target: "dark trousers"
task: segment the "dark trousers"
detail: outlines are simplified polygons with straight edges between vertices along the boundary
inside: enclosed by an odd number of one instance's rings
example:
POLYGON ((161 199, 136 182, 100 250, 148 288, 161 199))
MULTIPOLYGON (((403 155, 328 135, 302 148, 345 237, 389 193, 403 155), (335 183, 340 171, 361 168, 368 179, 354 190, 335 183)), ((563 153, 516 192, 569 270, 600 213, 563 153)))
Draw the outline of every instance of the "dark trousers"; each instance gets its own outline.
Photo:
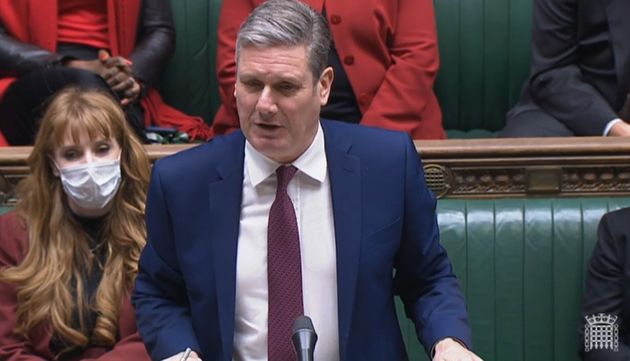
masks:
MULTIPOLYGON (((98 89, 112 95, 115 99, 119 99, 118 95, 114 94, 104 80, 100 76, 88 71, 74 68, 56 67, 34 71, 22 76, 9 87, 0 101, 0 130, 10 145, 32 145, 36 136, 39 123, 51 96, 60 90, 68 86, 76 86, 83 89, 98 89)), ((144 125, 142 108, 135 102, 123 108, 131 126, 141 139, 144 139, 144 125)))
POLYGON ((508 112, 506 126, 499 132, 498 137, 565 137, 574 136, 576 135, 561 122, 539 108, 533 108, 531 109, 521 109, 517 114, 512 111, 508 112))

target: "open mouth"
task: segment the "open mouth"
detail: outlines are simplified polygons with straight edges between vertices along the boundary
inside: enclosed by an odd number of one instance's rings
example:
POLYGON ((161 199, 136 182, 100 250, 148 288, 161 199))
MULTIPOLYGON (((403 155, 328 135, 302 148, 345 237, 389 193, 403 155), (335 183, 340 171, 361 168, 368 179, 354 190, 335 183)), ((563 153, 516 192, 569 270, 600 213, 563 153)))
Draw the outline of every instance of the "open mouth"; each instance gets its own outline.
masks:
POLYGON ((257 123, 256 126, 264 130, 272 131, 280 128, 280 126, 271 124, 261 123, 257 123))

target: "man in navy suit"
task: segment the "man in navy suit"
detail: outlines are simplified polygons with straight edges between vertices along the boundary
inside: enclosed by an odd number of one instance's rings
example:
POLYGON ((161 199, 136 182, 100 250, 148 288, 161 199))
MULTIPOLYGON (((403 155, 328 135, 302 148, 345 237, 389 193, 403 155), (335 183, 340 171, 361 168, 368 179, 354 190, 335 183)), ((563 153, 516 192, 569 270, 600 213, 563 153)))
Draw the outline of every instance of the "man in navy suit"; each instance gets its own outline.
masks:
POLYGON ((242 130, 159 161, 154 165, 147 203, 148 242, 141 257, 134 298, 138 327, 152 358, 177 360, 188 346, 194 351, 191 360, 257 360, 282 361, 295 359, 287 327, 278 327, 279 319, 292 312, 298 284, 299 312, 311 317, 319 337, 315 351, 315 360, 407 360, 405 349, 395 311, 394 295, 402 297, 408 315, 415 323, 418 337, 434 360, 480 361, 470 350, 470 333, 465 305, 445 250, 439 244, 434 195, 427 188, 414 144, 407 134, 319 119, 319 110, 327 101, 333 78, 332 69, 326 65, 331 38, 324 18, 303 3, 290 0, 271 0, 258 7, 243 24, 238 36, 236 98, 242 130), (278 227, 294 235, 285 237, 297 246, 278 255, 274 207, 283 194, 290 196, 286 225, 278 227), (287 270, 278 277, 276 270, 290 265, 297 255, 296 273, 287 270), (276 306, 291 296, 291 307, 276 306), (285 178, 287 168, 295 172, 285 178))

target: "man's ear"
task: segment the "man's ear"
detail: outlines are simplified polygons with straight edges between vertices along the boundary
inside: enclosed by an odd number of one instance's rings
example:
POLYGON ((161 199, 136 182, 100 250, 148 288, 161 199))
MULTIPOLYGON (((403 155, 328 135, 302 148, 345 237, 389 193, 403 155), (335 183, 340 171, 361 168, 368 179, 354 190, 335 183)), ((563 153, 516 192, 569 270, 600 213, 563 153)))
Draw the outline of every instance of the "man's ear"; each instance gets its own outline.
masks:
POLYGON ((332 67, 327 67, 322 73, 318 81, 319 89, 320 102, 321 106, 326 106, 330 93, 334 76, 334 72, 332 67))

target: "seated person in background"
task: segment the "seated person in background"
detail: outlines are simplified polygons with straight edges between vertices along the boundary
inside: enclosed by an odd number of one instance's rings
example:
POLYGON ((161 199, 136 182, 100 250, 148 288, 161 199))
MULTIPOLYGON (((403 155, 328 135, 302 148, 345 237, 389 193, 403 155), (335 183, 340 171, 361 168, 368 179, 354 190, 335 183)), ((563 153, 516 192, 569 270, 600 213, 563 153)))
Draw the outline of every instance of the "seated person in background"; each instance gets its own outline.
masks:
MULTIPOLYGON (((628 221, 630 217, 630 207, 605 214, 600 222, 598 233, 598 241, 592 253, 587 272, 583 303, 579 343, 581 347, 580 353, 583 361, 625 361, 630 360, 630 227, 628 221), (589 343, 590 337, 586 337, 585 327, 589 327, 589 320, 596 323, 598 314, 603 314, 604 317, 611 316, 608 320, 616 319, 614 323, 618 328, 618 350, 613 350, 615 338, 612 331, 607 338, 597 338, 601 343, 596 345, 589 343)), ((593 336, 602 329, 589 331, 593 336)), ((603 330, 607 332, 613 330, 603 330)), ((605 326, 601 324, 596 326, 605 326)))
POLYGON ((144 127, 151 125, 174 128, 187 133, 191 138, 206 139, 210 133, 209 127, 199 118, 191 117, 166 105, 154 87, 167 61, 174 49, 174 28, 169 0, 25 0, 21 1, 0 1, 0 131, 6 140, 0 138, 0 145, 27 145, 33 143, 38 121, 43 111, 40 106, 52 94, 68 85, 76 84, 83 87, 110 88, 119 96, 127 117, 137 134, 142 136, 144 127))
MULTIPOLYGON (((334 69, 335 76, 329 101, 322 109, 321 118, 362 124, 407 132, 415 139, 438 139, 446 137, 442 124, 441 111, 433 90, 433 86, 439 64, 434 8, 432 0, 305 0, 304 2, 325 15, 332 33, 333 41, 327 64, 334 69)), ((218 30, 217 69, 222 104, 216 113, 212 127, 214 134, 224 134, 239 127, 239 123, 234 96, 234 86, 236 78, 236 65, 234 57, 237 33, 241 24, 255 7, 264 0, 223 0, 218 30)))
POLYGON ((196 352, 190 360, 296 360, 290 337, 294 320, 301 315, 311 316, 318 338, 314 359, 325 361, 347 360, 376 361, 408 359, 396 314, 394 295, 400 296, 426 350, 435 353, 433 361, 482 361, 466 347, 471 343, 465 303, 446 252, 439 243, 434 197, 425 182, 417 153, 409 134, 320 119, 320 108, 327 102, 334 70, 327 66, 330 36, 324 17, 298 0, 269 0, 253 10, 238 33, 236 99, 242 129, 225 136, 216 137, 209 143, 160 160, 154 165, 147 200, 148 242, 142 253, 133 299, 139 329, 153 360, 179 360, 187 346, 196 352))
POLYGON ((531 72, 518 103, 507 113, 507 124, 499 136, 506 137, 571 136, 630 136, 630 113, 630 103, 625 104, 630 86, 630 2, 626 0, 535 0, 533 12, 531 72))
POLYGON ((150 360, 136 328, 133 311, 129 298, 137 270, 137 262, 146 238, 144 205, 150 169, 148 158, 143 147, 130 128, 119 105, 111 96, 97 91, 71 88, 58 92, 43 116, 33 149, 28 159, 30 174, 18 186, 19 198, 16 211, 0 215, 0 360, 98 360, 150 360))

